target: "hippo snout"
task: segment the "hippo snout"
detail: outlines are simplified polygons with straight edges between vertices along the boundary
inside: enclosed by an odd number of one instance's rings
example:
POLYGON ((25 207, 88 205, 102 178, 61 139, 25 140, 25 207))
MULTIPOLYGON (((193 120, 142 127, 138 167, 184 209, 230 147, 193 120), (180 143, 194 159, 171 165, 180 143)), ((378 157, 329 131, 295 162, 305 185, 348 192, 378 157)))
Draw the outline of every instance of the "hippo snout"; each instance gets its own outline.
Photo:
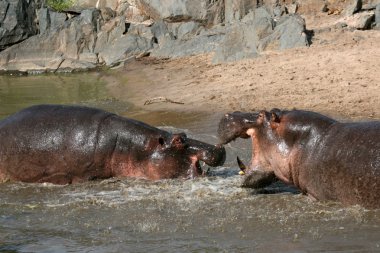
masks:
POLYGON ((204 161, 207 165, 212 166, 214 167, 223 165, 225 161, 226 157, 226 152, 224 147, 220 145, 216 145, 208 150, 203 151, 199 157, 199 161, 200 160, 204 161))
POLYGON ((196 156, 197 159, 203 161, 208 165, 213 167, 218 166, 220 166, 224 164, 226 157, 226 153, 225 148, 221 145, 212 145, 198 141, 190 139, 189 140, 188 147, 190 154, 196 156))

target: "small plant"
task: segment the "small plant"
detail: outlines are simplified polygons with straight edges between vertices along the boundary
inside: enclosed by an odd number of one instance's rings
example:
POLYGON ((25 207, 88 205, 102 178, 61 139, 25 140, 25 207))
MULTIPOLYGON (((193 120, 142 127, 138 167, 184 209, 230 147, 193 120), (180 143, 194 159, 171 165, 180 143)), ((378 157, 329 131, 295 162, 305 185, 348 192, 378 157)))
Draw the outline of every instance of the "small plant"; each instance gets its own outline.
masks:
POLYGON ((46 4, 50 7, 56 11, 61 12, 73 6, 74 4, 74 0, 47 0, 46 4))

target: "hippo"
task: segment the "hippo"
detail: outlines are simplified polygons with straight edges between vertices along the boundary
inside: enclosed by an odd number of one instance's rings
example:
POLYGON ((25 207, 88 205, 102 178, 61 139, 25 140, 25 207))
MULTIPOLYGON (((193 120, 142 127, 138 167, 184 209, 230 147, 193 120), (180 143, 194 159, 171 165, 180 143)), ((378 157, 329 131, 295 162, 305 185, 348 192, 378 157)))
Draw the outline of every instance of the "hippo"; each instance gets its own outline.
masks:
POLYGON ((250 165, 247 169, 238 158, 239 165, 245 175, 243 182, 244 186, 262 187, 278 179, 299 188, 301 192, 308 195, 313 199, 324 201, 337 201, 346 206, 357 204, 367 208, 380 208, 380 121, 343 123, 315 112, 299 110, 287 110, 273 109, 269 111, 264 111, 248 113, 240 112, 226 113, 219 123, 218 134, 221 143, 225 144, 237 138, 252 138, 252 160, 250 165))
POLYGON ((221 146, 215 146, 189 138, 183 133, 173 134, 138 121, 120 116, 98 109, 81 106, 59 105, 37 105, 25 109, 10 116, 0 122, 0 181, 16 181, 40 183, 45 182, 56 184, 68 184, 97 179, 104 179, 112 177, 133 177, 154 180, 174 178, 192 178, 203 174, 199 161, 204 161, 207 165, 214 166, 223 165, 225 158, 225 149, 221 146))

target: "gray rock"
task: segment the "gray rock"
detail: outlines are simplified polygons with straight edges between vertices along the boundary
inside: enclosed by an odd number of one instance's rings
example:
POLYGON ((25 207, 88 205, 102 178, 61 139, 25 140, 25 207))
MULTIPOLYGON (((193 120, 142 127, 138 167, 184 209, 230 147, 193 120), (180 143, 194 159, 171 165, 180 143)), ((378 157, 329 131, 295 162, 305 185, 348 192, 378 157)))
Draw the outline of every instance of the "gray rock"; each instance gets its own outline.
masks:
POLYGON ((274 22, 266 8, 262 7, 257 9, 253 12, 248 13, 242 20, 226 28, 226 35, 220 45, 217 49, 214 56, 213 61, 215 63, 233 61, 257 56, 259 52, 260 41, 264 38, 268 37, 273 32, 274 22))
POLYGON ((121 37, 122 37, 126 30, 126 25, 123 18, 119 17, 116 17, 103 25, 100 32, 98 32, 94 50, 95 53, 100 53, 103 49, 107 47, 109 43, 121 37))
POLYGON ((380 0, 367 0, 363 2, 362 10, 372 10, 376 9, 376 6, 380 4, 380 0))
POLYGON ((207 10, 209 1, 205 0, 167 0, 164 2, 161 0, 136 0, 138 8, 146 15, 156 20, 160 20, 162 19, 168 22, 179 22, 192 20, 199 21, 203 21, 207 20, 207 10))
POLYGON ((213 63, 227 62, 234 61, 246 58, 251 58, 257 56, 259 52, 257 51, 258 44, 258 40, 257 36, 254 31, 254 26, 249 24, 233 24, 228 30, 223 41, 217 49, 213 58, 213 63))
POLYGON ((38 10, 37 15, 39 22, 39 27, 40 33, 48 32, 57 28, 60 26, 64 25, 64 24, 67 19, 67 15, 64 13, 55 12, 47 8, 42 8, 38 10))
POLYGON ((73 64, 70 69, 81 68, 85 68, 94 67, 97 62, 95 57, 94 50, 96 35, 96 28, 93 23, 88 23, 88 19, 79 16, 66 21, 64 25, 45 33, 33 36, 26 40, 13 46, 8 48, 0 53, 0 70, 10 71, 15 70, 31 72, 40 71, 55 71, 63 69, 68 70, 71 62, 73 64))
POLYGON ((349 27, 349 28, 362 30, 370 28, 371 24, 375 19, 375 12, 373 11, 362 11, 364 12, 357 13, 351 16, 343 17, 342 19, 338 20, 338 24, 341 23, 349 27))
POLYGON ((151 55, 155 57, 170 58, 175 58, 206 53, 214 52, 222 40, 224 36, 224 32, 216 28, 208 30, 204 31, 198 35, 190 38, 191 39, 179 39, 175 40, 170 33, 165 34, 165 36, 161 38, 159 46, 152 50, 151 55))
POLYGON ((118 38, 110 43, 99 53, 98 57, 100 63, 104 63, 108 66, 112 66, 120 62, 129 58, 148 51, 153 47, 152 41, 149 41, 148 39, 135 35, 131 34, 127 34, 119 38, 118 38))
POLYGON ((175 37, 172 32, 170 32, 167 24, 162 20, 156 22, 151 26, 151 30, 152 32, 154 37, 153 39, 155 44, 154 45, 157 49, 158 45, 162 45, 170 39, 171 40, 175 40, 175 37))
POLYGON ((198 22, 190 21, 189 22, 169 23, 167 26, 169 31, 175 38, 180 39, 186 39, 186 37, 190 37, 195 35, 197 31, 200 27, 200 25, 198 22))
POLYGON ((285 14, 286 14, 287 10, 285 7, 286 6, 280 5, 278 5, 274 7, 273 10, 273 15, 276 17, 280 17, 285 14))
POLYGON ((345 14, 346 16, 350 16, 360 11, 362 7, 362 0, 350 0, 350 2, 347 6, 345 10, 345 14))
POLYGON ((276 25, 274 29, 273 33, 263 39, 260 43, 260 51, 269 50, 267 49, 274 50, 279 50, 292 48, 297 47, 303 47, 309 45, 305 31, 305 22, 303 18, 297 14, 293 14, 282 17, 281 19, 276 25))
POLYGON ((50 25, 49 10, 46 8, 42 8, 40 9, 39 9, 37 14, 39 22, 39 27, 40 33, 43 33, 50 29, 50 25))
POLYGON ((379 3, 376 7, 375 12, 375 29, 380 30, 380 5, 379 3))
POLYGON ((257 3, 256 1, 246 0, 225 0, 225 22, 228 23, 232 23, 240 20, 247 14, 252 10, 253 10, 257 7, 257 3))
POLYGON ((11 45, 19 42, 26 39, 31 36, 36 35, 38 30, 37 26, 34 21, 36 17, 35 8, 36 10, 37 4, 32 0, 27 1, 23 0, 1 0, 0 3, 0 51, 11 45))

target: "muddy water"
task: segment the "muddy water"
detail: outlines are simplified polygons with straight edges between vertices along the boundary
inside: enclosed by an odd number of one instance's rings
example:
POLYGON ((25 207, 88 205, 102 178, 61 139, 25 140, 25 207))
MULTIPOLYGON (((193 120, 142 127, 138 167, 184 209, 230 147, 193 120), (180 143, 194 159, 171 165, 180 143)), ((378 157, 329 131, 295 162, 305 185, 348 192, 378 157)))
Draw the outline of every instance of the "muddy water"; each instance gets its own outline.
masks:
MULTIPOLYGON (((369 211, 357 206, 345 208, 336 203, 313 202, 293 189, 280 184, 273 185, 266 190, 275 194, 264 194, 239 187, 240 177, 234 162, 237 153, 248 161, 250 148, 248 142, 239 141, 227 146, 229 156, 225 166, 213 170, 210 177, 191 180, 166 180, 155 182, 132 179, 115 180, 111 179, 99 182, 90 182, 78 185, 61 186, 14 183, 0 184, 0 252, 376 252, 380 251, 380 211, 369 211)), ((141 120, 171 131, 184 131, 192 137, 216 144, 215 123, 220 115, 209 115, 201 113, 181 114, 170 112, 150 113, 118 100, 109 95, 102 79, 94 73, 73 75, 28 77, 0 77, 0 116, 3 117, 28 105, 39 103, 85 104, 99 107, 141 120)))

